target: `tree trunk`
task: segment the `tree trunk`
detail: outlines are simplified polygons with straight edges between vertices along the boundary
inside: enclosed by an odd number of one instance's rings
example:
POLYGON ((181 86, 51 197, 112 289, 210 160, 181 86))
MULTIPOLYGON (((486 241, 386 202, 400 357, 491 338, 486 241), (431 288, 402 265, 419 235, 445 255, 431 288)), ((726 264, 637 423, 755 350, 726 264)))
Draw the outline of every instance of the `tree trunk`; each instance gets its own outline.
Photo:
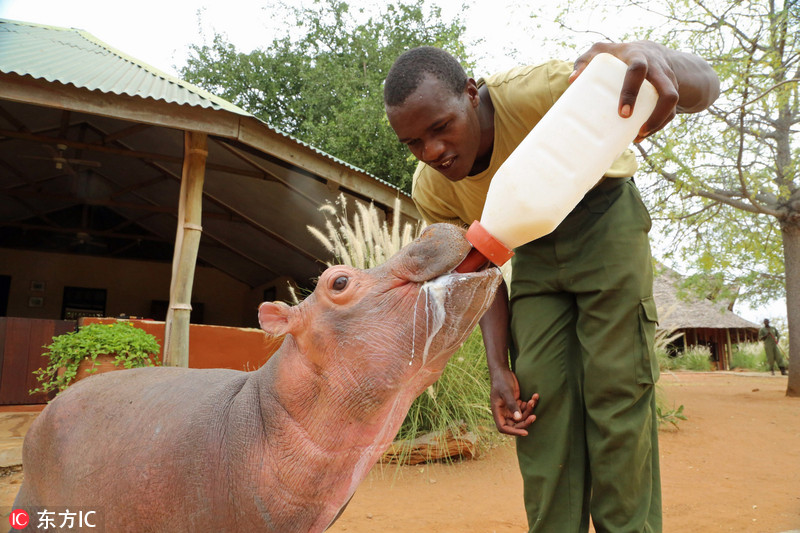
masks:
POLYGON ((800 397, 800 222, 781 224, 785 264, 786 294, 789 344, 788 356, 789 370, 787 396, 800 397))

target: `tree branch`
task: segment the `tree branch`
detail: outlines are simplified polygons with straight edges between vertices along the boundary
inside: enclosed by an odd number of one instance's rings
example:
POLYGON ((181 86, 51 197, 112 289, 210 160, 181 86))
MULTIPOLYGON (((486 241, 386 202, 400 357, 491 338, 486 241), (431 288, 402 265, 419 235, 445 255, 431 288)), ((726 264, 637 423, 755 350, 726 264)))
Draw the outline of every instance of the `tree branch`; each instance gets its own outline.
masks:
POLYGON ((718 202, 755 214, 766 214, 780 219, 783 215, 780 211, 760 204, 753 197, 743 194, 739 191, 729 191, 722 189, 709 190, 697 188, 680 181, 676 173, 667 172, 666 170, 655 167, 649 155, 639 142, 635 145, 653 172, 656 173, 669 182, 675 184, 681 183, 681 186, 686 188, 689 194, 693 196, 697 196, 718 202), (738 197, 743 197, 747 198, 747 202, 735 199, 738 197))
POLYGON ((728 115, 737 111, 742 110, 747 106, 752 104, 763 98, 772 91, 783 85, 790 83, 796 83, 800 82, 800 78, 795 78, 787 79, 772 86, 757 96, 750 100, 726 112, 718 114, 719 118, 724 118, 728 115))

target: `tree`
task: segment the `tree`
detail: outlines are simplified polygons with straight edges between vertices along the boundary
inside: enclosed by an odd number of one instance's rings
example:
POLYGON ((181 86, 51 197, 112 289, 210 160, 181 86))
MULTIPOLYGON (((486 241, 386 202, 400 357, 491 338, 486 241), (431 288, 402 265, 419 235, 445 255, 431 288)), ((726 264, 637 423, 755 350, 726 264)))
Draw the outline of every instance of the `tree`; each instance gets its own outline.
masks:
POLYGON ((439 8, 435 6, 426 8, 424 0, 380 5, 375 13, 368 13, 363 9, 353 10, 342 0, 315 0, 311 7, 276 6, 275 13, 287 13, 283 23, 285 34, 273 40, 267 47, 247 53, 239 52, 223 35, 215 34, 211 44, 192 46, 188 62, 181 72, 184 79, 238 105, 283 132, 409 191, 416 163, 388 125, 383 106, 382 92, 383 82, 394 59, 406 49, 424 44, 441 46, 469 65, 460 37, 464 30, 462 20, 442 21, 439 8))
POLYGON ((695 0, 668 4, 671 31, 664 37, 671 43, 685 43, 692 50, 710 60, 720 76, 724 93, 707 114, 682 116, 669 135, 657 136, 648 150, 640 146, 641 153, 664 187, 653 189, 654 199, 672 196, 676 201, 654 204, 663 205, 670 220, 677 222, 672 233, 684 243, 679 256, 693 260, 701 273, 732 273, 730 283, 749 288, 743 297, 757 302, 785 291, 789 332, 790 373, 787 394, 800 397, 800 177, 797 163, 800 150, 796 134, 800 115, 798 84, 800 80, 800 13, 796 0, 783 3, 772 0, 717 3, 695 0))
MULTIPOLYGON (((800 397, 800 176, 797 169, 800 150, 797 134, 800 117, 800 40, 800 7, 797 0, 753 0, 749 2, 708 0, 626 1, 625 8, 636 7, 665 21, 637 34, 701 56, 710 61, 721 79, 723 94, 708 112, 692 115, 679 115, 666 130, 637 146, 651 178, 646 197, 654 217, 668 221, 660 227, 673 242, 673 251, 666 255, 676 261, 692 264, 696 273, 693 277, 702 292, 717 291, 724 299, 737 295, 720 291, 721 286, 741 288, 738 297, 757 304, 786 294, 791 363, 787 395, 800 397)), ((569 26, 567 12, 560 18, 565 27, 569 26)))

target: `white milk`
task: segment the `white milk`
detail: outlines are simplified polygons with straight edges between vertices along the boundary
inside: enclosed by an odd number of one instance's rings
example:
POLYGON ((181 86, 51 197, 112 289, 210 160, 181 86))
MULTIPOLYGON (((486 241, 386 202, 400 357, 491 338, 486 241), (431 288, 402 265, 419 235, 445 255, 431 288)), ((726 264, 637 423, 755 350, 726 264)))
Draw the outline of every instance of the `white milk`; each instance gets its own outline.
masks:
POLYGON ((627 68, 626 63, 606 53, 596 56, 498 170, 490 185, 480 223, 494 238, 512 249, 552 232, 591 188, 595 186, 617 157, 630 145, 653 110, 658 96, 652 85, 646 81, 642 85, 631 117, 623 120, 618 113, 620 93, 627 68))

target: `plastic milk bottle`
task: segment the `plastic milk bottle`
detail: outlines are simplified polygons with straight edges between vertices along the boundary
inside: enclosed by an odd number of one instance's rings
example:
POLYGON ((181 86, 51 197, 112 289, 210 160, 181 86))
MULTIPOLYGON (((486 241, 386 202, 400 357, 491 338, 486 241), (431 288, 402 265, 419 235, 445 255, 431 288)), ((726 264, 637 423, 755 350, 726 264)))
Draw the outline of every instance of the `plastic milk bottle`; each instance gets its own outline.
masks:
POLYGON ((456 270, 460 272, 475 271, 489 260, 500 267, 513 255, 513 249, 552 232, 589 191, 597 184, 619 155, 632 143, 641 127, 653 111, 658 97, 656 90, 646 79, 641 86, 632 115, 626 119, 618 115, 619 97, 628 65, 611 55, 604 53, 596 56, 506 160, 492 178, 480 221, 473 222, 466 236, 474 248, 456 270))

